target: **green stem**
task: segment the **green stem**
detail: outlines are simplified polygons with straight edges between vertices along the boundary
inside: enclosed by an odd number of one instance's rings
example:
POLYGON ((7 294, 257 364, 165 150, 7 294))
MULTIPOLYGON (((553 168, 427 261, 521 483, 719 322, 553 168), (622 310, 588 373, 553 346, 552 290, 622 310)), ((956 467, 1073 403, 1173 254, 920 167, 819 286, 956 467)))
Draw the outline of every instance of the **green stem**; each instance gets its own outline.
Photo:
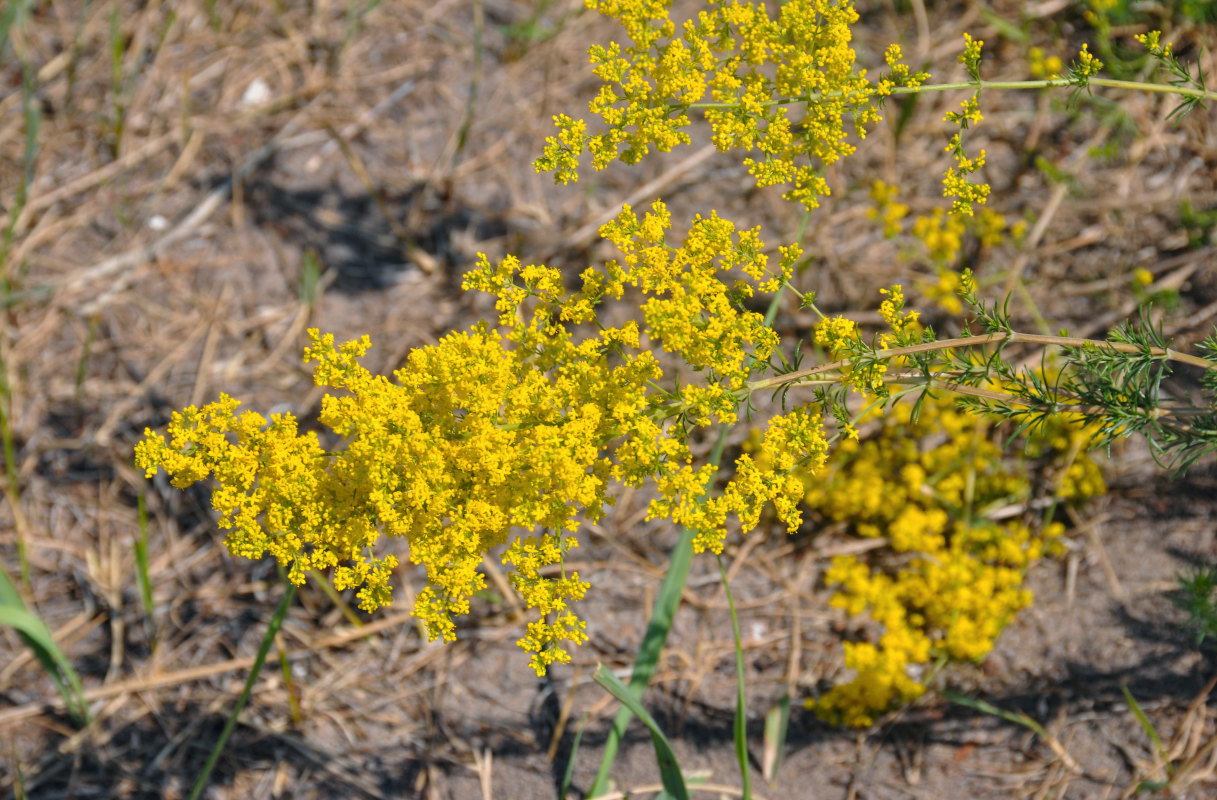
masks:
MULTIPOLYGON (((881 360, 955 348, 967 348, 1006 343, 1022 343, 1069 348, 1092 346, 1100 350, 1133 354, 1143 354, 1187 364, 1209 371, 1217 370, 1217 362, 1166 348, 1144 348, 1135 344, 1086 339, 1076 337, 1029 334, 1013 331, 1009 331, 929 342, 905 347, 876 350, 873 355, 881 360)), ((788 385, 806 383, 804 379, 827 373, 838 372, 850 366, 855 359, 845 358, 830 363, 748 383, 747 392, 765 391, 788 385)))
MULTIPOLYGON (((891 88, 890 95, 903 95, 962 90, 1006 89, 1013 90, 1038 90, 1069 87, 1083 88, 1096 86, 1142 92, 1172 94, 1203 99, 1217 100, 1217 92, 1166 84, 1091 77, 1083 87, 1065 78, 1015 81, 974 80, 922 85, 916 87, 904 86, 891 88)), ((802 103, 813 103, 825 98, 836 98, 844 95, 839 90, 761 101, 760 106, 788 105, 802 103)), ((670 108, 679 110, 702 109, 727 109, 740 107, 739 102, 699 102, 682 104, 671 104, 670 108)))
POLYGON ((737 677, 737 698, 734 723, 734 741, 736 756, 741 772, 741 795, 744 800, 751 800, 750 774, 747 747, 746 715, 745 668, 738 615, 721 555, 715 554, 729 608, 733 634, 737 677))
MULTIPOLYGON (((938 84, 927 84, 916 87, 896 87, 891 90, 892 95, 958 90, 963 89, 989 89, 1036 90, 1052 88, 1077 87, 1078 84, 1067 79, 1054 79, 1011 81, 993 81, 987 80, 954 82, 938 84)), ((1164 84, 1092 77, 1086 83, 1092 87, 1097 86, 1134 91, 1174 94, 1205 99, 1217 99, 1217 92, 1164 84)))

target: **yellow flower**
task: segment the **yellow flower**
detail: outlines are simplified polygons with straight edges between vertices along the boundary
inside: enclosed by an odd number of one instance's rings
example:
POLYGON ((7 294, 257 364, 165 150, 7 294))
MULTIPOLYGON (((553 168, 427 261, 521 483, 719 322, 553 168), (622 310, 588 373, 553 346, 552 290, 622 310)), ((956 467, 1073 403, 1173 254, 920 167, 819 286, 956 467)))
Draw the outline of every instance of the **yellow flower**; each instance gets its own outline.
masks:
POLYGON ((665 152, 690 141, 690 103, 709 102, 703 113, 711 128, 711 138, 720 150, 741 149, 747 152, 742 160, 758 186, 785 185, 784 198, 813 209, 830 192, 821 170, 854 152, 851 133, 864 138, 867 127, 881 120, 874 98, 896 86, 916 86, 928 77, 901 64, 898 47, 885 55, 892 73, 874 87, 855 65, 851 26, 858 17, 851 0, 791 0, 781 5, 775 18, 763 3, 709 0, 707 8, 677 28, 663 0, 586 0, 589 8, 620 22, 630 40, 629 44, 594 45, 588 50, 594 73, 605 83, 589 108, 604 124, 598 132, 588 135, 580 122, 561 116, 555 119, 560 133, 548 139, 536 169, 553 172, 557 181, 576 180, 580 153, 591 152, 593 169, 602 169, 615 159, 633 165, 654 150, 665 152), (775 101, 789 97, 810 97, 795 125, 786 104, 775 101))
MULTIPOLYGON (((976 516, 966 520, 953 518, 958 509, 1002 502, 1029 491, 1028 474, 1015 462, 1003 462, 997 444, 977 433, 984 420, 956 410, 949 401, 926 400, 915 423, 908 403, 892 406, 879 435, 860 443, 839 446, 831 463, 805 479, 807 508, 823 519, 848 523, 858 537, 887 537, 890 552, 905 555, 894 559, 878 550, 871 559, 861 556, 835 556, 825 574, 825 583, 835 589, 829 604, 850 615, 867 614, 882 630, 875 639, 844 644, 845 679, 807 706, 832 723, 859 726, 871 725, 879 713, 913 700, 925 690, 916 677, 918 667, 941 655, 958 660, 979 660, 990 650, 1001 631, 1032 598, 1022 586, 1024 570, 1053 547, 1064 528, 1056 523, 1037 531, 1018 522, 997 524, 976 516), (947 440, 927 449, 921 444, 930 433, 945 435, 947 440)), ((1032 456, 1058 458, 1077 452, 1072 437, 1087 435, 1060 419, 1045 429, 1052 439, 1035 438, 1027 443, 1032 456)), ((1080 477, 1098 469, 1083 453, 1075 460, 1080 477)), ((899 315, 896 291, 890 291, 888 315, 899 315)), ((1062 478, 1061 497, 1071 494, 1074 484, 1062 478)), ((1102 491, 1100 478, 1085 490, 1102 491)))
POLYGON ((750 371, 771 356, 778 340, 761 315, 745 307, 739 297, 775 289, 789 278, 801 251, 783 246, 773 265, 756 230, 740 230, 715 214, 695 220, 679 247, 666 243, 671 219, 661 202, 640 220, 628 207, 602 233, 621 249, 622 259, 583 273, 581 290, 569 292, 558 270, 508 257, 493 265, 484 255, 464 278, 464 289, 494 294, 498 327, 481 323, 413 351, 392 378, 370 373, 360 362, 372 344, 367 336, 341 344, 313 329, 305 353, 318 385, 333 390, 323 398, 319 421, 343 441, 326 452, 313 432, 299 433, 291 415, 262 418, 228 397, 174 414, 166 436, 149 430, 136 448, 136 463, 150 475, 163 467, 177 488, 214 477, 212 500, 232 555, 275 558, 298 585, 312 569, 331 570, 336 588, 356 590, 362 609, 370 611, 390 603, 397 556, 383 553, 383 538, 405 540, 410 561, 425 568, 426 584, 417 592, 414 609, 434 639, 455 637, 454 617, 468 612, 470 598, 486 585, 479 567, 488 552, 501 547, 513 586, 534 614, 520 643, 538 674, 570 658, 566 648, 587 639, 572 606, 589 590, 578 574, 559 570, 582 520, 598 521, 606 511, 612 480, 634 487, 651 481, 659 491, 649 512, 695 529, 697 549, 721 550, 729 512, 747 529, 757 525, 763 504, 771 504, 790 530, 798 527, 803 484, 791 472, 818 470, 827 451, 819 414, 802 409, 774 419, 763 441, 774 457, 764 466, 743 457, 721 497, 706 492, 713 467, 693 468, 686 441, 691 427, 734 419, 750 371), (621 297, 627 287, 643 294, 642 324, 590 325, 604 299, 621 297), (668 390, 652 344, 678 357, 685 367, 680 385, 668 390))

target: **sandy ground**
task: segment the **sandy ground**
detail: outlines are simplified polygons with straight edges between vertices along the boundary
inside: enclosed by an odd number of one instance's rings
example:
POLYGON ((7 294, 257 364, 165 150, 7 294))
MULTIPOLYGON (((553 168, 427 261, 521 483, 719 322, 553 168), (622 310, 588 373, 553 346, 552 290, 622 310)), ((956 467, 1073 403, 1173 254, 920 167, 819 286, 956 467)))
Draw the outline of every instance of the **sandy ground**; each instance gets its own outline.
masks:
MULTIPOLYGON (((778 240, 794 238, 803 218, 770 193, 750 190, 742 167, 700 145, 560 188, 530 168, 555 112, 581 110, 596 88, 582 53, 616 31, 572 1, 541 7, 508 0, 297 4, 226 3, 176 2, 83 4, 42 2, 0 61, 0 215, 15 207, 24 149, 21 57, 29 65, 42 122, 28 200, 15 224, 0 338, 9 381, 20 513, 0 509, 0 561, 16 576, 22 541, 30 564, 27 597, 85 680, 96 721, 83 732, 72 728, 48 679, 9 630, 0 635, 0 788, 33 798, 184 797, 225 721, 282 590, 273 566, 228 557, 201 488, 182 493, 136 473, 130 451, 146 426, 163 426, 172 410, 227 392, 262 412, 290 410, 312 425, 321 400, 299 358, 307 326, 375 340, 369 366, 390 372, 411 349, 482 317, 489 303, 459 292, 460 277, 479 251, 550 263, 573 272, 610 255, 594 229, 621 206, 663 196, 678 221, 713 208, 778 240), (146 498, 158 644, 153 650, 133 578, 138 495, 146 498), (116 78, 112 43, 122 42, 116 78)), ((1118 798, 1161 767, 1121 693, 1127 686, 1173 752, 1179 797, 1213 797, 1212 651, 1195 647, 1170 600, 1177 571, 1214 560, 1217 475, 1210 459, 1175 481, 1132 442, 1105 461, 1111 492, 1072 518, 1067 558, 1038 564, 1028 579, 1037 596, 982 665, 948 668, 941 685, 1038 720, 1051 737, 933 696, 865 731, 833 730, 796 707, 774 785, 756 777, 756 796, 771 798, 1118 798)), ((293 678, 267 665, 206 797, 553 798, 572 757, 574 797, 591 783, 615 705, 590 679, 597 663, 628 669, 676 533, 645 518, 645 497, 623 494, 611 519, 584 532, 579 571, 596 587, 582 605, 592 641, 545 680, 535 679, 516 645, 524 624, 512 605, 479 601, 453 645, 428 644, 400 604, 353 629, 330 598, 314 586, 301 590, 278 641, 293 678)), ((1051 327, 1098 336, 1136 310, 1132 270, 1145 266, 1178 302, 1155 313, 1183 346, 1208 332, 1217 308, 1211 227, 1185 228, 1183 206, 1217 206, 1217 128, 1211 108, 1173 124, 1167 100, 1109 93, 1073 112, 1057 96, 992 94, 972 143, 988 148, 996 209, 1045 224, 1031 247, 968 251, 978 273, 1002 279, 1013 266, 1051 327), (1061 190, 1034 166, 1040 156, 1071 177, 1061 190)), ((877 288, 927 274, 866 219, 870 179, 899 183, 915 214, 939 206, 944 112, 963 98, 941 95, 921 102, 899 140, 881 125, 854 157, 828 172, 834 195, 809 219, 803 246, 816 256, 799 285, 818 292, 823 310, 872 320, 877 288)), ((839 669, 841 619, 820 579, 836 539, 809 526, 797 537, 761 532, 726 549, 745 638, 752 757, 762 759, 764 713, 787 691, 799 702, 839 669)), ((724 788, 700 796, 730 796, 739 779, 731 742, 734 666, 726 605, 712 561, 698 560, 647 704, 674 740, 682 765, 724 788)), ((887 3, 862 3, 858 58, 878 67, 886 43, 899 40, 941 80, 961 76, 954 59, 964 29, 987 40, 986 75, 1025 79, 1026 47, 1034 42, 1064 56, 1094 37, 1080 13, 1064 3, 930 3, 928 29, 887 3), (1022 8, 1027 43, 998 36, 989 11, 1016 21, 1022 8)), ((632 729, 614 773, 617 788, 647 797, 658 777, 642 728, 632 729)), ((1212 30, 1181 28, 1179 52, 1214 73, 1212 30)), ((811 318, 790 304, 777 320, 783 335, 806 336, 811 318)), ((1038 324, 1020 301, 1017 323, 1038 324)))

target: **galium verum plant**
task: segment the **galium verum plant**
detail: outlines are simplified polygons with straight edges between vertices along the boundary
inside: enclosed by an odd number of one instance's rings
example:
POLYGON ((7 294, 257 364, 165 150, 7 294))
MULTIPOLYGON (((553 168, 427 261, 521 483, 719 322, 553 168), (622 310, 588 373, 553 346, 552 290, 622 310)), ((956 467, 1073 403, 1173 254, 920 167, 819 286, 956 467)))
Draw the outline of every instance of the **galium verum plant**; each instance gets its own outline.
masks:
MULTIPOLYGON (((856 438, 857 401, 880 411, 905 394, 921 403, 933 391, 953 392, 965 402, 1033 431, 1069 412, 1092 431, 1097 446, 1140 431, 1163 459, 1182 466, 1217 447, 1217 421, 1210 408, 1184 408, 1162 399, 1162 380, 1175 362, 1199 367, 1212 391, 1217 339, 1205 340, 1197 357, 1174 352, 1151 327, 1121 327, 1105 343, 1019 333, 1003 308, 982 303, 970 272, 958 277, 960 294, 981 332, 940 340, 892 286, 880 307, 886 330, 869 341, 853 321, 823 316, 814 336, 828 360, 808 368, 747 302, 756 295, 792 292, 819 315, 812 294, 799 294, 789 282, 803 251, 797 243, 781 245, 772 259, 758 232, 709 213, 677 234, 662 201, 640 215, 628 206, 600 231, 621 255, 584 271, 570 290, 557 270, 508 257, 494 264, 483 256, 462 281, 464 289, 493 295, 498 316, 415 350, 392 377, 371 374, 360 362, 371 344, 368 336, 343 344, 313 329, 305 354, 319 386, 329 387, 319 419, 343 444, 329 451, 288 413, 265 418, 228 397, 174 414, 165 435, 148 430, 135 458, 150 477, 163 467, 179 489, 211 476, 217 485, 212 497, 231 554, 254 558, 271 555, 299 585, 311 569, 331 570, 336 588, 354 589, 367 612, 390 603, 396 558, 380 550, 381 536, 402 538, 428 578, 413 607, 434 639, 453 639, 454 622, 485 583, 478 564, 497 547, 533 617, 521 642, 539 675, 587 637, 574 606, 590 586, 562 565, 582 522, 608 513, 615 484, 652 487, 649 515, 691 529, 696 550, 720 552, 729 528, 752 531, 767 506, 791 532, 802 523, 801 503, 838 437, 856 438), (754 410, 754 397, 780 397, 782 411, 765 422, 758 451, 741 454, 720 486, 713 466, 695 462, 689 442, 710 426, 731 425, 754 410), (1006 353, 1024 345, 1059 348, 1062 357, 1053 370, 1017 369, 1006 353), (606 302, 637 301, 637 321, 609 326, 599 314, 606 302)), ((830 191, 823 168, 851 155, 891 95, 963 89, 972 93, 945 121, 953 127, 943 188, 954 216, 970 216, 990 195, 982 180, 985 151, 969 154, 963 137, 981 121, 982 90, 1064 87, 1081 96, 1098 86, 1172 91, 1187 110, 1215 95, 1180 65, 1154 32, 1141 41, 1172 77, 1172 86, 1101 79, 1101 63, 1084 48, 1064 74, 1024 82, 990 82, 980 77, 981 42, 965 36, 966 82, 937 84, 902 63, 898 45, 888 48, 877 80, 858 67, 850 43, 857 16, 851 0, 789 0, 772 15, 762 3, 712 1, 678 28, 663 0, 588 0, 588 7, 621 23, 630 42, 590 48, 592 70, 605 83, 589 108, 604 124, 592 133, 583 120, 562 114, 536 165, 563 183, 577 179, 584 152, 596 169, 690 144, 692 116, 703 116, 720 151, 739 153, 758 187, 783 186, 784 198, 812 211, 830 191)), ((1035 535, 1026 534, 1007 581, 1018 583, 1035 535)), ((844 565, 835 577, 847 588, 853 579, 844 565)), ((972 646, 956 655, 973 659, 984 647, 972 646)), ((865 723, 876 702, 852 720, 865 723)))
POLYGON ((759 288, 771 290, 788 277, 800 250, 785 247, 780 264, 770 267, 756 231, 740 230, 716 216, 695 221, 679 248, 663 243, 671 220, 661 202, 641 218, 627 208, 602 233, 622 249, 622 260, 584 273, 580 291, 567 292, 558 271, 508 258, 495 265, 484 258, 465 278, 464 287, 495 294, 499 325, 479 324, 412 352, 393 380, 371 374, 358 362, 371 344, 367 337, 340 345, 313 329, 306 355, 318 384, 344 392, 324 398, 320 421, 348 442, 344 450, 324 451, 315 433, 300 433, 290 413, 264 418, 228 397, 174 414, 166 437, 150 431, 136 449, 137 463, 151 474, 163 466, 180 488, 212 475, 218 484, 212 498, 233 555, 275 557, 298 585, 310 569, 333 569, 335 587, 356 589, 364 611, 388 604, 395 557, 375 555, 381 535, 402 537, 409 542, 411 560, 426 567, 429 585, 419 593, 414 608, 434 638, 454 638, 453 615, 467 613, 471 596, 485 585, 478 567, 487 550, 504 545, 513 586, 539 615, 521 641, 538 673, 568 657, 563 644, 584 641, 584 624, 570 609, 589 587, 577 574, 541 575, 576 545, 580 518, 598 520, 611 503, 610 483, 638 486, 649 480, 658 491, 649 512, 696 530, 698 548, 721 551, 727 515, 734 514, 745 531, 756 526, 762 505, 773 502, 790 529, 797 527, 802 486, 791 470, 822 465, 827 449, 819 411, 803 406, 772 420, 764 439, 773 461, 763 469, 745 454, 722 494, 709 496, 712 467, 694 465, 686 438, 695 427, 733 421, 753 363, 770 357, 779 342, 760 314, 743 309, 737 298, 759 288), (641 291, 644 329, 706 380, 662 389, 663 373, 637 322, 577 334, 606 298, 620 297, 628 286, 641 291), (721 274, 738 267, 751 279, 726 283, 721 274))

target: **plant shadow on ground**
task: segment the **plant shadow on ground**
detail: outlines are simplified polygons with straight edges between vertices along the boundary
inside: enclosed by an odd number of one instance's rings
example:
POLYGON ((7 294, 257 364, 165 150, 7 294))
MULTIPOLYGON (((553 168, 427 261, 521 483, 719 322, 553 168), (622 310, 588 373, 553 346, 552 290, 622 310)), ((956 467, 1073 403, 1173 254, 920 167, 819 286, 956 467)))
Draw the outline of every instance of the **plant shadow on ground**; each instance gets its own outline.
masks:
POLYGON ((347 186, 335 175, 327 182, 271 160, 246 180, 245 194, 255 226, 276 237, 278 247, 314 253, 322 266, 335 272, 332 288, 347 293, 375 292, 397 283, 407 269, 447 275, 451 291, 459 290, 460 274, 471 262, 470 244, 505 238, 512 232, 506 220, 471 206, 463 205, 436 183, 416 182, 400 188, 347 186))
MULTIPOLYGON (((157 710, 136 722, 113 729, 101 747, 85 741, 69 758, 61 758, 39 773, 37 784, 28 787, 28 797, 99 796, 150 800, 187 792, 196 775, 181 768, 182 764, 203 764, 225 724, 225 714, 194 707, 157 710)), ((274 732, 240 724, 234 729, 229 745, 231 755, 220 762, 210 783, 222 791, 231 791, 236 777, 250 769, 272 775, 286 768, 309 777, 307 792, 293 792, 292 797, 333 797, 372 798, 400 796, 413 790, 426 765, 423 761, 406 758, 356 763, 337 753, 321 751, 295 732, 274 732)), ((54 735, 43 740, 50 753, 57 746, 54 735)))

